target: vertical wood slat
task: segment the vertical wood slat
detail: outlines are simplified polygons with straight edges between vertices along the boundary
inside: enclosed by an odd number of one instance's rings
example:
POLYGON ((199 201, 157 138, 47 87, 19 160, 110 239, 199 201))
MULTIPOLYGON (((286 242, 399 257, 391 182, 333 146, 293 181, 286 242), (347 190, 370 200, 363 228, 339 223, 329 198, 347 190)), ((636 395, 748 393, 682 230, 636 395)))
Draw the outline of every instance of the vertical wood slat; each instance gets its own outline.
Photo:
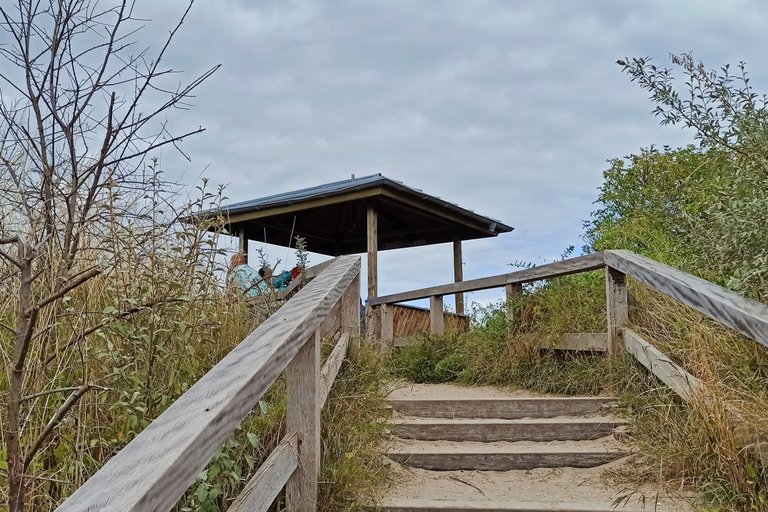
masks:
POLYGON ((626 275, 619 271, 610 267, 605 267, 606 293, 607 317, 608 334, 609 336, 608 353, 613 356, 622 348, 621 329, 628 323, 628 305, 627 284, 626 275))
POLYGON ((291 512, 314 512, 317 506, 318 486, 320 471, 320 405, 319 401, 320 379, 320 348, 321 336, 319 330, 312 335, 287 367, 285 372, 287 405, 286 416, 287 435, 298 434, 298 470, 293 473, 286 486, 286 511, 291 512))
MULTIPOLYGON (((462 245, 462 240, 454 240, 453 245, 454 275, 454 282, 463 282, 463 268, 462 245)), ((460 292, 455 294, 455 309, 457 314, 464 314, 464 294, 460 292)))
POLYGON ((445 331, 443 296, 430 296, 430 331, 435 334, 443 335, 445 331))
POLYGON ((518 302, 523 293, 522 284, 515 283, 505 285, 507 308, 507 323, 510 330, 514 328, 515 324, 520 322, 521 309, 518 302))
POLYGON ((368 297, 369 299, 377 296, 377 259, 378 241, 377 210, 371 205, 367 210, 367 261, 368 267, 367 274, 368 282, 367 280, 368 297))

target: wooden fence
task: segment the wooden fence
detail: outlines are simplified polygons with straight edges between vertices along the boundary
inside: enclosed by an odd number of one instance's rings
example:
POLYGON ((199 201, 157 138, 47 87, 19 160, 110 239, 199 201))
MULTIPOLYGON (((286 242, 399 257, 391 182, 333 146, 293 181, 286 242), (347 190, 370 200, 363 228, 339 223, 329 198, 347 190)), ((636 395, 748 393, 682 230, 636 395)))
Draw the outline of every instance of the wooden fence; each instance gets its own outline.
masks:
MULTIPOLYGON (((570 334, 564 340, 564 348, 576 348, 587 347, 591 350, 601 350, 613 354, 623 348, 687 401, 700 386, 700 381, 655 348, 638 334, 627 327, 628 313, 627 275, 768 347, 768 306, 741 296, 731 291, 682 271, 628 251, 620 250, 609 250, 527 269, 511 273, 420 289, 369 299, 370 306, 386 308, 399 302, 429 298, 431 306, 430 327, 432 332, 441 333, 444 329, 443 296, 452 294, 504 287, 509 300, 522 293, 523 284, 589 271, 604 269, 606 282, 607 322, 607 333, 570 334)), ((387 315, 379 314, 382 333, 397 330, 385 326, 387 315)), ((513 317, 516 313, 510 308, 507 314, 513 317)))
POLYGON ((308 512, 316 508, 320 465, 320 413, 350 345, 359 335, 360 259, 355 256, 343 256, 336 259, 254 331, 114 457, 56 510, 63 512, 108 511, 112 512, 167 511, 175 506, 186 490, 281 373, 285 370, 287 401, 286 436, 257 472, 230 508, 230 512, 265 512, 285 486, 287 511, 308 512), (342 334, 323 366, 320 360, 320 332, 338 324, 342 334), (335 311, 339 319, 330 317, 335 311))

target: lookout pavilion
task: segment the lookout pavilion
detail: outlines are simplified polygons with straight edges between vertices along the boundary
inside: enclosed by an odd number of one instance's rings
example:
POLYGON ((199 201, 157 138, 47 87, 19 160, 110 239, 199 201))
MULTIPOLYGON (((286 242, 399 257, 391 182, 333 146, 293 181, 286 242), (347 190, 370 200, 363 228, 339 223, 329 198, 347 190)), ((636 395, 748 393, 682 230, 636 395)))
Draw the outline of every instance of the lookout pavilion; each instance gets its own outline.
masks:
MULTIPOLYGON (((296 236, 304 237, 309 251, 332 256, 366 253, 368 266, 367 290, 369 298, 378 296, 377 251, 453 242, 454 278, 456 282, 463 281, 462 256, 462 241, 466 240, 495 237, 502 233, 511 232, 513 228, 496 220, 479 214, 379 174, 374 174, 321 185, 232 204, 218 210, 226 219, 224 229, 230 234, 240 238, 240 249, 247 254, 248 240, 290 247, 296 236)), ((456 313, 463 314, 464 309, 463 294, 456 294, 456 313)))

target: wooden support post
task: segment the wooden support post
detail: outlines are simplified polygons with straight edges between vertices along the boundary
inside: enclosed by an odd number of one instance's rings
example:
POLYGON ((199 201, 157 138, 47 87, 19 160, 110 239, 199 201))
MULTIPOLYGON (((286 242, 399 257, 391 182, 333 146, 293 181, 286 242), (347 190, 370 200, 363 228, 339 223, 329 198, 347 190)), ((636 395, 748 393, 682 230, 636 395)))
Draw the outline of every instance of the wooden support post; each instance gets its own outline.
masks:
POLYGON ((377 211, 373 206, 369 206, 367 212, 367 249, 368 283, 368 299, 376 297, 378 292, 377 283, 377 261, 378 239, 377 216, 377 211))
POLYGON ((606 287, 607 321, 609 340, 608 350, 609 354, 613 355, 617 354, 622 345, 621 334, 621 329, 628 323, 628 302, 626 276, 625 274, 610 267, 605 267, 606 287))
POLYGON ((350 347, 353 353, 359 348, 359 342, 361 322, 360 311, 360 278, 358 274, 350 284, 348 288, 341 298, 342 303, 341 308, 341 324, 342 332, 346 332, 350 334, 351 338, 351 343, 350 347))
POLYGON ((508 328, 510 332, 513 331, 516 325, 520 323, 521 310, 519 302, 523 292, 522 285, 518 283, 506 285, 507 319, 508 328))
POLYGON ((443 296, 430 296, 430 329, 433 334, 443 335, 445 331, 443 296))
POLYGON ((380 329, 381 339, 386 348, 390 351, 393 349, 394 341, 394 316, 392 307, 385 304, 381 306, 380 316, 381 318, 381 327, 380 329))
MULTIPOLYGON (((453 245, 454 273, 454 282, 463 282, 463 269, 462 246, 461 240, 454 240, 453 245)), ((464 314, 464 293, 455 293, 455 308, 457 314, 464 314)))
POLYGON ((245 232, 242 228, 238 231, 239 245, 239 251, 244 255, 246 263, 248 263, 248 240, 245 236, 245 232))
POLYGON ((291 362, 286 369, 286 394, 287 400, 286 423, 288 435, 295 433, 298 435, 298 469, 290 478, 286 486, 286 511, 291 512, 314 512, 317 506, 318 486, 320 471, 320 408, 319 404, 320 370, 320 348, 321 340, 320 333, 318 330, 310 337, 291 362))

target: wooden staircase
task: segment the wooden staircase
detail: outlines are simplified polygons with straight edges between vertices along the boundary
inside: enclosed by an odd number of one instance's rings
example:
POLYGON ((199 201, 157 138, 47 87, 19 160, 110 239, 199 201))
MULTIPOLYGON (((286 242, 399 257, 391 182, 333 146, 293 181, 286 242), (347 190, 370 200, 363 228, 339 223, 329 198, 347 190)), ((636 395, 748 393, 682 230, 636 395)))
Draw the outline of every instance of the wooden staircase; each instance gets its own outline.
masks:
POLYGON ((381 503, 381 510, 388 512, 514 512, 531 512, 686 511, 693 510, 681 499, 675 499, 646 485, 640 489, 624 490, 608 483, 604 475, 605 465, 615 466, 624 464, 630 449, 612 434, 626 422, 613 414, 615 400, 609 397, 556 397, 504 392, 490 388, 463 388, 447 385, 407 385, 391 392, 393 442, 387 456, 393 461, 398 478, 381 503))

